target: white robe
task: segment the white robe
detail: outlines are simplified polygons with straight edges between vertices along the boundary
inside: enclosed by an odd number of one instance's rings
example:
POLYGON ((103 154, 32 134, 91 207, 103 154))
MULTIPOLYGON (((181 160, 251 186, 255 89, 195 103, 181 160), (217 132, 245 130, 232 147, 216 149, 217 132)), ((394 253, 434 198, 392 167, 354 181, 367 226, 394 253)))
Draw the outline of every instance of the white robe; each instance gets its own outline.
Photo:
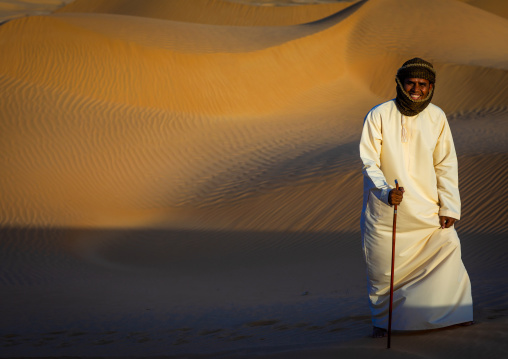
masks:
POLYGON ((405 191, 402 202, 398 207, 397 222, 392 330, 419 330, 443 327, 473 320, 470 280, 461 259, 460 243, 454 227, 440 229, 439 215, 460 219, 457 160, 451 133, 445 114, 440 108, 432 104, 419 114, 411 117, 402 116, 392 99, 373 108, 366 116, 360 146, 360 155, 363 162, 364 184, 364 196, 361 220, 362 241, 367 267, 369 297, 373 326, 387 329, 388 323, 393 213, 393 208, 388 203, 388 196, 396 178, 405 191))

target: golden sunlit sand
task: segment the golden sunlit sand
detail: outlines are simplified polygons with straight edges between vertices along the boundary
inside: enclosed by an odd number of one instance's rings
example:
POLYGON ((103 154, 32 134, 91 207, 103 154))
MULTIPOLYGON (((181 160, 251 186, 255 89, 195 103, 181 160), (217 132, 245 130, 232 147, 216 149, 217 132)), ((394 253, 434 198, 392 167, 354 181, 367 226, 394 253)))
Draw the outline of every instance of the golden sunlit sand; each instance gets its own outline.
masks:
POLYGON ((1 357, 81 356, 86 357, 125 357, 199 355, 230 357, 310 358, 347 357, 502 357, 508 350, 506 329, 508 309, 507 245, 508 155, 508 9, 505 0, 432 0, 306 1, 146 0, 10 1, 0 1, 0 219, 1 357), (434 103, 447 113, 457 150, 463 213, 457 228, 461 241, 463 260, 472 281, 476 326, 394 335, 391 352, 384 349, 386 341, 369 339, 370 321, 359 222, 362 199, 362 178, 358 147, 364 116, 373 106, 395 97, 395 72, 405 60, 417 56, 430 60, 438 71, 434 103))

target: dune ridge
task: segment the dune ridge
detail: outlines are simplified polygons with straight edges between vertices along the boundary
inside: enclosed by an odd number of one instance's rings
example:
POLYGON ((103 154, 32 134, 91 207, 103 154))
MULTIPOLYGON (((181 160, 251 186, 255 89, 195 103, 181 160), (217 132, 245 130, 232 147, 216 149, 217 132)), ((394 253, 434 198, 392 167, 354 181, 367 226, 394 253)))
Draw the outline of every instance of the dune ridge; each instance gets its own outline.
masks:
POLYGON ((239 26, 281 26, 302 24, 320 20, 338 12, 358 2, 358 0, 343 1, 321 4, 302 4, 298 6, 288 6, 284 7, 272 6, 257 6, 233 1, 215 0, 195 0, 191 2, 183 0, 166 1, 162 0, 145 0, 142 4, 136 1, 128 0, 112 0, 108 1, 98 0, 76 0, 55 12, 98 13, 128 15, 163 19, 167 20, 205 24, 239 26))
POLYGON ((25 1, 13 0, 2 0, 0 3, 0 25, 5 22, 14 19, 26 16, 50 14, 60 7, 64 6, 74 0, 29 0, 25 1))
POLYGON ((502 17, 508 18, 508 5, 505 1, 501 0, 459 0, 468 4, 502 17))

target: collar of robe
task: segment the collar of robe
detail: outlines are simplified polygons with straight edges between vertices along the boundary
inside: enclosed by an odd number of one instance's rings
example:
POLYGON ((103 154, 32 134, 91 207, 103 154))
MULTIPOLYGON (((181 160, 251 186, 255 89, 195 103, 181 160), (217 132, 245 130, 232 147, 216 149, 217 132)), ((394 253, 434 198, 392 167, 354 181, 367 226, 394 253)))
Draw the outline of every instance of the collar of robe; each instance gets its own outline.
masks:
POLYGON ((404 90, 402 85, 398 77, 396 77, 396 82, 397 84, 396 88, 397 92, 397 96, 395 100, 397 108, 403 115, 408 116, 414 116, 418 114, 424 110, 430 103, 432 99, 433 95, 434 87, 430 90, 426 98, 421 100, 413 100, 408 93, 404 90))

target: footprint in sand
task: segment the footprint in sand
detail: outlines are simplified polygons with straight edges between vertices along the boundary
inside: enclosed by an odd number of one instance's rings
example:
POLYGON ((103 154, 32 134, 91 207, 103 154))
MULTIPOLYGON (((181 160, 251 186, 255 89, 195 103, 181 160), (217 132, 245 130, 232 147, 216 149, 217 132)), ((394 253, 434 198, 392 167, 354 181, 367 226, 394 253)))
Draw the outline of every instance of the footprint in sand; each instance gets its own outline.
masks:
POLYGON ((80 336, 88 334, 86 332, 82 332, 78 331, 76 332, 72 332, 67 335, 71 337, 77 336, 80 336))
POLYGON ((112 340, 101 339, 101 340, 94 341, 93 344, 96 345, 105 345, 110 344, 116 341, 112 340))
POLYGON ((174 343, 173 341, 173 345, 180 345, 189 343, 191 342, 183 338, 181 338, 177 339, 174 343))
POLYGON ((278 321, 280 320, 257 320, 259 321, 255 321, 247 323, 246 326, 252 327, 265 326, 270 326, 280 322, 278 321))
POLYGON ((252 335, 241 335, 237 336, 227 339, 229 341, 236 341, 246 339, 252 337, 252 335))
POLYGON ((224 329, 212 329, 208 330, 203 330, 198 333, 198 335, 203 336, 209 335, 211 334, 215 334, 220 332, 224 329))

